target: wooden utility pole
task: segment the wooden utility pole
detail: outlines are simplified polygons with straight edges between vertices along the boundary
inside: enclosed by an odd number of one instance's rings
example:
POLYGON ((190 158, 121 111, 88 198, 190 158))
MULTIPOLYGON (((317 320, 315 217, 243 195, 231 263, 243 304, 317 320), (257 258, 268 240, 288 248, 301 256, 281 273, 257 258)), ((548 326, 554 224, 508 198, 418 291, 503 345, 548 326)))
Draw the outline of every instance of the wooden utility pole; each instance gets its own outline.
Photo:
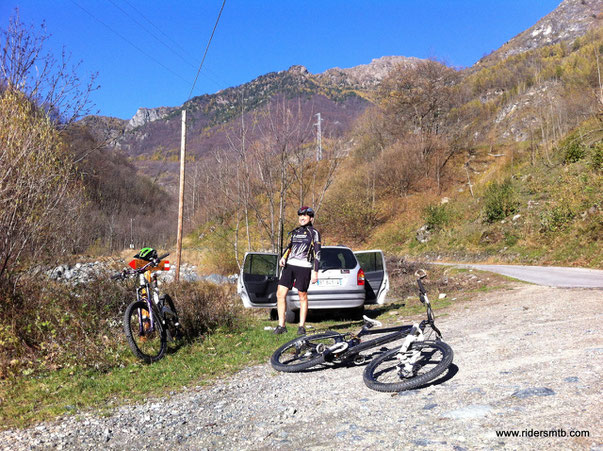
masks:
POLYGON ((321 124, 322 120, 321 115, 321 113, 316 113, 315 116, 317 116, 317 124, 313 124, 317 126, 317 143, 316 160, 319 161, 322 159, 322 141, 321 124))
POLYGON ((180 168, 179 198, 178 219, 177 247, 175 280, 179 282, 181 260, 182 244, 183 222, 184 197, 185 171, 186 141, 186 110, 183 109, 182 114, 181 137, 180 168))

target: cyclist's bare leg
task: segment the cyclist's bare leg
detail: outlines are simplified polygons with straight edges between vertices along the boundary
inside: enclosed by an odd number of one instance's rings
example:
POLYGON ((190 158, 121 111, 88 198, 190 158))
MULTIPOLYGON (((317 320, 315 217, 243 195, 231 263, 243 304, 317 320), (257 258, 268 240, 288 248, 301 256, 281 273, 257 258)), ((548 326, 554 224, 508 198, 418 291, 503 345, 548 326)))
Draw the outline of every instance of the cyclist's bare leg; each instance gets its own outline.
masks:
POLYGON ((286 300, 286 297, 289 290, 286 286, 278 285, 277 292, 277 306, 278 318, 279 326, 285 327, 286 300))
POLYGON ((299 312, 300 318, 299 325, 300 327, 304 327, 307 316, 308 308, 308 299, 307 292, 298 292, 299 296, 300 306, 300 314, 299 312))

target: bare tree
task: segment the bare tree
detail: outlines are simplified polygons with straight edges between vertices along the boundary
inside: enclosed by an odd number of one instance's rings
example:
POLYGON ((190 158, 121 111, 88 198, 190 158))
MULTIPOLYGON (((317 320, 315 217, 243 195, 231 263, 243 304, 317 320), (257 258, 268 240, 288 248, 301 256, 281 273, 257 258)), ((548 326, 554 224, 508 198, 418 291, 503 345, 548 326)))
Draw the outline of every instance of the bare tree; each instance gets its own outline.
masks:
POLYGON ((282 247, 285 215, 288 190, 293 179, 293 173, 299 168, 291 166, 293 155, 301 149, 311 138, 311 128, 312 114, 305 118, 302 110, 301 101, 294 104, 282 97, 271 103, 265 113, 266 125, 261 130, 265 157, 261 159, 259 169, 265 192, 270 204, 270 237, 273 250, 278 250, 282 247))
POLYGON ((59 57, 45 51, 45 44, 50 37, 43 23, 37 31, 33 26, 25 26, 20 20, 17 9, 10 19, 7 28, 0 31, 2 46, 0 53, 0 87, 16 89, 24 93, 30 101, 46 111, 55 123, 69 123, 90 112, 90 93, 99 88, 95 84, 96 74, 91 75, 88 82, 82 85, 80 77, 81 62, 71 64, 71 56, 64 48, 59 57))
POLYGON ((77 187, 73 182, 73 172, 70 158, 61 142, 59 135, 44 112, 35 107, 21 92, 7 87, 0 95, 0 202, 0 276, 27 251, 34 255, 41 251, 48 252, 55 247, 56 242, 55 238, 65 231, 65 226, 73 215, 72 211, 77 205, 68 200, 77 193, 77 187))
POLYGON ((380 86, 381 104, 390 127, 390 132, 395 136, 401 136, 408 132, 413 132, 425 136, 441 133, 446 120, 446 114, 455 104, 456 95, 455 90, 460 77, 457 71, 434 60, 426 60, 409 67, 401 65, 390 73, 380 86))

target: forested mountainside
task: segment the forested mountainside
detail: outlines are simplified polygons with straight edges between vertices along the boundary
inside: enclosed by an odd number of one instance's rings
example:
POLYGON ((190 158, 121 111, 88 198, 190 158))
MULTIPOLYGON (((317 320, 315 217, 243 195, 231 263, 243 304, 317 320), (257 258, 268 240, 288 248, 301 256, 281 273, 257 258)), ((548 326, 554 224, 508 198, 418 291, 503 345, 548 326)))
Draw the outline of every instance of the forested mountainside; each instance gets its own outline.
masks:
MULTIPOLYGON (((57 264, 99 260, 95 267, 123 268, 117 257, 147 245, 173 253, 176 230, 174 192, 181 109, 189 110, 189 149, 186 178, 184 262, 196 264, 198 272, 237 273, 246 251, 278 251, 295 223, 299 205, 313 205, 323 243, 383 249, 401 281, 419 261, 441 259, 603 267, 603 110, 601 0, 564 0, 556 10, 469 69, 454 68, 435 60, 385 56, 363 66, 311 74, 301 66, 263 76, 243 85, 193 99, 185 105, 141 109, 131 121, 90 116, 81 121, 94 82, 79 84, 65 53, 58 59, 43 55, 44 34, 19 22, 18 13, 0 33, 0 301, 0 375, 9 397, 2 395, 5 418, 37 420, 76 411, 83 405, 98 404, 98 392, 115 401, 111 380, 121 387, 138 371, 148 371, 126 355, 121 322, 134 285, 117 283, 104 277, 77 285, 65 284, 46 277, 57 264), (78 404, 75 391, 90 404, 78 404)), ((185 282, 165 285, 178 308, 186 339, 180 353, 193 381, 200 377, 188 355, 224 354, 225 360, 204 359, 214 378, 217 365, 232 371, 232 360, 245 333, 254 340, 265 333, 259 322, 238 314, 232 286, 185 282)), ((183 382, 160 365, 154 367, 180 388, 183 382)), ((434 269, 431 275, 449 288, 448 273, 434 269)), ((161 382, 155 385, 157 395, 166 392, 161 382)), ((266 359, 252 352, 249 359, 266 359)))
POLYGON ((181 112, 184 107, 187 111, 187 151, 193 158, 199 158, 228 147, 242 120, 250 124, 248 128, 248 140, 258 140, 269 122, 266 112, 275 108, 275 103, 285 99, 289 101, 296 100, 302 117, 316 120, 313 116, 317 113, 321 114, 322 134, 327 137, 341 137, 351 129, 353 123, 370 103, 371 95, 382 78, 397 64, 413 64, 418 59, 401 57, 382 57, 368 64, 348 69, 333 68, 321 74, 311 74, 304 66, 293 66, 287 70, 267 74, 242 85, 222 90, 216 93, 195 97, 180 107, 140 108, 130 121, 92 116, 82 119, 97 137, 108 142, 109 147, 121 150, 135 159, 135 164, 151 173, 160 174, 165 185, 173 184, 176 165, 170 164, 177 160, 180 146, 181 112))

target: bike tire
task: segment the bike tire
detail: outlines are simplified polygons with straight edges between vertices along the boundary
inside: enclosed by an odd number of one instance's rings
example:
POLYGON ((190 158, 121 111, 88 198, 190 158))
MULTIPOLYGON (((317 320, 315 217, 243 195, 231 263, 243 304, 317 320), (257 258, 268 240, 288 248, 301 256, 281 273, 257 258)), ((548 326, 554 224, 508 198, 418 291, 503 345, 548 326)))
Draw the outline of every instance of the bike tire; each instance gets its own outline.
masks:
POLYGON ((164 317, 166 321, 167 329, 166 331, 167 335, 168 341, 173 341, 182 338, 183 334, 179 325, 178 327, 174 324, 179 324, 179 320, 178 313, 172 299, 168 294, 165 294, 160 297, 160 299, 165 307, 166 306, 171 310, 172 314, 164 313, 164 317))
POLYGON ((316 349, 319 344, 327 346, 344 341, 343 336, 337 332, 327 331, 328 332, 299 337, 284 344, 273 353, 270 360, 271 365, 275 370, 283 372, 299 372, 310 368, 325 362, 324 354, 316 349))
POLYGON ((382 392, 396 392, 413 389, 424 385, 441 375, 450 365, 453 359, 453 350, 445 343, 441 341, 419 341, 411 344, 409 350, 420 350, 421 354, 419 361, 415 364, 419 369, 413 376, 405 378, 399 373, 397 367, 398 361, 396 357, 399 351, 398 346, 384 353, 371 362, 365 369, 363 379, 366 386, 374 390, 382 392))
POLYGON ((150 325, 148 307, 146 302, 140 301, 133 301, 127 308, 124 315, 123 322, 124 330, 128 344, 135 356, 147 363, 153 363, 163 358, 167 347, 167 343, 166 330, 161 324, 157 315, 153 311, 153 315, 155 322, 155 326, 154 330, 147 330, 150 325), (141 329, 140 324, 143 325, 141 329))

